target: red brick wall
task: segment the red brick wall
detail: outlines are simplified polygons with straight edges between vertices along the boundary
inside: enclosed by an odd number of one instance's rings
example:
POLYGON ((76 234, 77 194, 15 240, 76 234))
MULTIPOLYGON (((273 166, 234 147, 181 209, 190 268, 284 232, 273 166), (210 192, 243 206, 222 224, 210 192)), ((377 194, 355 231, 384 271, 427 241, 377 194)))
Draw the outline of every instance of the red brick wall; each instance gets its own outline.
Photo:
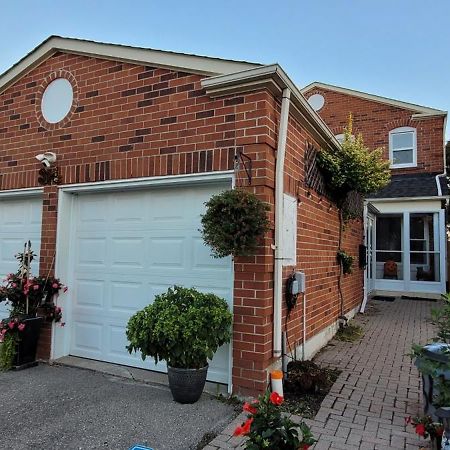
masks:
MULTIPOLYGON (((206 172, 232 169, 235 151, 239 149, 252 158, 253 165, 251 190, 273 207, 270 215, 273 222, 275 154, 279 105, 272 95, 265 91, 218 99, 208 98, 200 87, 201 76, 173 71, 60 53, 40 65, 0 95, 0 190, 37 187, 37 172, 41 166, 34 156, 47 150, 57 153, 62 183, 79 183, 128 178, 206 172), (42 92, 51 80, 62 75, 73 81, 76 99, 69 118, 57 126, 45 123, 39 111, 42 92)), ((306 271, 308 279, 308 337, 313 335, 337 319, 336 263, 337 213, 335 208, 328 212, 328 203, 314 194, 308 199, 303 188, 304 168, 303 160, 306 142, 313 141, 291 117, 285 179, 286 192, 296 195, 301 202, 298 218, 298 268, 306 271)), ((273 229, 264 239, 258 253, 253 257, 235 259, 234 321, 233 338, 233 386, 236 393, 249 394, 264 390, 267 380, 266 369, 272 362, 273 284, 273 229)), ((43 203, 43 233, 40 263, 42 274, 52 272, 54 263, 57 211, 57 187, 45 187, 43 203)), ((360 299, 360 274, 358 270, 344 281, 347 311, 360 299)), ((301 308, 290 315, 291 344, 301 341, 301 308)), ((50 328, 45 328, 38 353, 41 358, 48 358, 50 349, 50 328)), ((349 244, 353 250, 361 239, 356 231, 349 244)), ((246 179, 242 169, 237 176, 238 184, 245 185, 246 179)))
POLYGON ((398 127, 409 126, 417 129, 417 167, 413 168, 393 169, 392 174, 428 172, 433 173, 442 173, 444 169, 443 156, 443 149, 444 117, 434 117, 412 120, 411 116, 415 111, 400 108, 321 88, 314 88, 305 95, 307 98, 316 92, 324 95, 325 103, 319 114, 335 135, 341 134, 348 121, 349 113, 353 114, 354 134, 361 133, 367 146, 372 149, 383 146, 385 159, 389 159, 389 131, 398 127))

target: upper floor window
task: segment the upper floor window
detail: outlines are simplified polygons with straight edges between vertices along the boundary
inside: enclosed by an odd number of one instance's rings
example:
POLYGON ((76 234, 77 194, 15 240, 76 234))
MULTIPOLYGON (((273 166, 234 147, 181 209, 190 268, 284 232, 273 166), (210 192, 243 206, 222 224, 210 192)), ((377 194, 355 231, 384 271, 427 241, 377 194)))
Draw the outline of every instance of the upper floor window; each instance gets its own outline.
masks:
POLYGON ((395 168, 414 167, 417 165, 417 138, 416 129, 411 127, 401 127, 390 131, 389 136, 389 156, 391 163, 391 167, 395 168))

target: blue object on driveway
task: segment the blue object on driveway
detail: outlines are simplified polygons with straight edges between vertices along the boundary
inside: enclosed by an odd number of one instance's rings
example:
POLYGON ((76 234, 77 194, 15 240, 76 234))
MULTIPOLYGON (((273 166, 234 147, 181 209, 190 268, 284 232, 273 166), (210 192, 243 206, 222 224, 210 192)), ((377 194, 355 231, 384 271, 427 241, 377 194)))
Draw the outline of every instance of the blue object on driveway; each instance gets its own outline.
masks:
POLYGON ((154 450, 151 448, 140 445, 135 445, 128 450, 154 450))

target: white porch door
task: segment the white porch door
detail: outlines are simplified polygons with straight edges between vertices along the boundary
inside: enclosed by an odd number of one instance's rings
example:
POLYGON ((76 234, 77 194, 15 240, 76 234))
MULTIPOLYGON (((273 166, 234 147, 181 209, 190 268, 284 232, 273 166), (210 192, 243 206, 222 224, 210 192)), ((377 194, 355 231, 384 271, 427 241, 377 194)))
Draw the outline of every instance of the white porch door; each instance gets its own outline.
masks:
MULTIPOLYGON (((166 364, 155 364, 150 357, 143 363, 139 354, 127 354, 126 326, 130 316, 152 302, 156 295, 166 291, 169 286, 178 285, 197 288, 205 292, 212 292, 228 300, 231 309, 233 294, 233 274, 231 258, 214 259, 210 255, 210 249, 205 246, 199 231, 201 215, 204 211, 204 203, 214 194, 228 188, 226 184, 207 184, 200 186, 166 187, 132 191, 77 195, 74 200, 71 254, 73 279, 67 282, 71 286, 68 304, 73 304, 71 317, 67 325, 71 332, 70 355, 154 370, 166 371, 166 364)), ((230 348, 226 345, 219 349, 210 365, 207 377, 213 381, 227 383, 229 378, 230 348)))
MULTIPOLYGON (((33 275, 38 275, 39 271, 39 257, 41 237, 42 207, 42 199, 37 197, 32 198, 8 199, 0 200, 0 282, 4 279, 7 274, 16 272, 18 267, 15 255, 23 251, 25 242, 31 240, 33 252, 38 256, 37 260, 33 262, 31 267, 33 275)), ((8 305, 4 303, 0 303, 0 319, 8 317, 9 313, 8 305)))
POLYGON ((374 277, 375 263, 374 259, 375 253, 374 244, 375 222, 375 217, 369 213, 367 218, 366 237, 367 261, 366 271, 367 283, 367 294, 369 295, 375 288, 375 275, 374 277))

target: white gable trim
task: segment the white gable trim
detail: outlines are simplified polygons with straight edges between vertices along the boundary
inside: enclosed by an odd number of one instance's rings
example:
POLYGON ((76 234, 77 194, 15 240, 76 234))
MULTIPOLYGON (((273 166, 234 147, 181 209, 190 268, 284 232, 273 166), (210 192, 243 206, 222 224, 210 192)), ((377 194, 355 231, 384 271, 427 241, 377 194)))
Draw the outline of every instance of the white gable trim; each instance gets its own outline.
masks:
POLYGON ((321 88, 353 96, 399 108, 411 110, 417 112, 411 117, 419 119, 430 116, 447 116, 447 111, 427 107, 415 104, 388 98, 351 89, 341 87, 318 82, 313 82, 300 90, 304 94, 316 88, 321 88))
POLYGON ((102 43, 91 41, 51 36, 27 55, 0 76, 0 93, 20 78, 29 72, 58 51, 86 56, 163 68, 168 68, 203 75, 215 75, 232 73, 260 66, 259 64, 242 61, 237 61, 179 53, 114 44, 102 43))

